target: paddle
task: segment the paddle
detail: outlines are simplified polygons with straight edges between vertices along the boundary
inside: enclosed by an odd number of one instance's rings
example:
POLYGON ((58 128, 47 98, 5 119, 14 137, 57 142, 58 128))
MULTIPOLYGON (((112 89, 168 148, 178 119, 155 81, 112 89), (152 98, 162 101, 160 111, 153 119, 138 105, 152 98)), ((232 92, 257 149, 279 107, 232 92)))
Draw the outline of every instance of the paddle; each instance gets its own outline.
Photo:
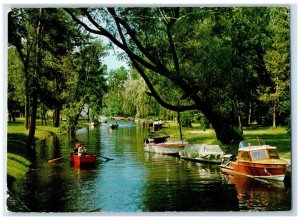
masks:
POLYGON ((98 156, 103 158, 107 160, 115 160, 112 158, 108 158, 103 156, 99 156, 98 154, 98 156))
POLYGON ((94 154, 99 157, 103 158, 107 160, 115 160, 112 158, 110 158, 98 155, 94 153, 88 152, 85 153, 90 154, 94 154))
POLYGON ((51 163, 62 159, 67 157, 69 156, 65 156, 63 157, 55 158, 47 161, 49 162, 50 163, 51 163))
MULTIPOLYGON (((69 156, 65 156, 63 157, 55 158, 47 161, 49 162, 50 163, 51 163, 65 158, 69 156)), ((110 158, 98 155, 94 153, 86 152, 88 154, 94 154, 98 156, 99 157, 106 159, 107 161, 111 160, 115 160, 112 158, 110 158)))

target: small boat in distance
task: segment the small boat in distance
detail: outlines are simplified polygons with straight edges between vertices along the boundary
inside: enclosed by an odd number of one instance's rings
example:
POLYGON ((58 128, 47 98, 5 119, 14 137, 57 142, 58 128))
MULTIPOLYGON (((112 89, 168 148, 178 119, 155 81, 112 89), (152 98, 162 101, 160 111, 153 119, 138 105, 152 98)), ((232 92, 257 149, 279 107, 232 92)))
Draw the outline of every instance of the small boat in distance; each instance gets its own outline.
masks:
POLYGON ((72 163, 77 164, 91 164, 95 163, 97 158, 96 154, 92 153, 85 153, 84 155, 78 156, 78 154, 76 153, 72 153, 71 155, 71 159, 72 163))
POLYGON ((180 157, 184 159, 200 162, 216 163, 220 164, 225 153, 224 152, 219 145, 198 144, 192 144, 194 145, 187 146, 181 151, 179 153, 180 157))
POLYGON ((98 126, 98 122, 94 121, 93 121, 90 123, 91 127, 95 127, 98 126))
POLYGON ((222 162, 220 166, 222 172, 235 173, 257 178, 261 178, 273 180, 278 180, 283 181, 285 176, 287 166, 287 162, 279 157, 276 147, 267 145, 260 145, 260 143, 256 144, 252 144, 248 141, 242 141, 239 146, 237 159, 235 159, 233 155, 224 155, 222 162))
POLYGON ((145 141, 144 146, 144 150, 148 152, 164 154, 173 155, 178 155, 180 151, 184 149, 184 147, 189 146, 188 142, 184 141, 167 141, 170 136, 165 133, 161 132, 152 132, 149 136, 149 138, 146 138, 145 141))
POLYGON ((119 125, 116 123, 112 124, 110 124, 109 127, 110 129, 114 129, 118 128, 119 125))

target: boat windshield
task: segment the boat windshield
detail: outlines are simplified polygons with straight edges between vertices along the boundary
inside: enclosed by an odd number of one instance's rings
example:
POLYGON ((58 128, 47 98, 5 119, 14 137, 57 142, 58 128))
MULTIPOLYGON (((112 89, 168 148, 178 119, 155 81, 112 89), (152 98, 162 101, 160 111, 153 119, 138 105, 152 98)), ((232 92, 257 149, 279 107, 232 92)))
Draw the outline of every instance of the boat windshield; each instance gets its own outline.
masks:
POLYGON ((259 151, 256 151, 252 152, 252 159, 255 160, 263 159, 267 159, 267 156, 265 151, 263 150, 259 151))
POLYGON ((265 142, 263 140, 257 139, 253 139, 249 140, 241 141, 239 145, 239 148, 241 148, 253 146, 260 146, 265 145, 265 142))
POLYGON ((277 150, 275 150, 271 149, 273 150, 268 150, 270 160, 271 159, 278 159, 279 157, 278 152, 277 154, 277 150))

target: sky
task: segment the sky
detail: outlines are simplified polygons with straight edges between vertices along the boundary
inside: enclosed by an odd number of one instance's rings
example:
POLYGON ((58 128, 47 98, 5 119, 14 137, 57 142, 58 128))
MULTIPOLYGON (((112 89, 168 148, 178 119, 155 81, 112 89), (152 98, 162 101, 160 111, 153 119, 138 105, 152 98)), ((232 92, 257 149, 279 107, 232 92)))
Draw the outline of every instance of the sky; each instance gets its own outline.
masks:
POLYGON ((103 58, 102 61, 103 59, 103 64, 106 64, 108 69, 108 73, 111 70, 117 69, 121 67, 122 66, 123 66, 127 69, 128 68, 128 64, 124 61, 119 60, 117 57, 117 55, 113 50, 109 50, 109 55, 103 58))

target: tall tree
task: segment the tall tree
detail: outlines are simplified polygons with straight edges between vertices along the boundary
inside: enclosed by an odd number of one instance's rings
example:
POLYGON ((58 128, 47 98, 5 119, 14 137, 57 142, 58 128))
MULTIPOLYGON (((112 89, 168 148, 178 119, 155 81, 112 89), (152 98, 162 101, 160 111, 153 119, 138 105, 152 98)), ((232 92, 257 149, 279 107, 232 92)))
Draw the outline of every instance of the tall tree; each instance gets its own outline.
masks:
MULTIPOLYGON (((211 123, 216 132, 218 139, 224 143, 229 143, 241 140, 241 136, 229 122, 225 116, 216 109, 215 103, 211 102, 206 93, 199 84, 199 80, 205 82, 212 81, 214 85, 215 80, 222 84, 223 80, 222 77, 214 78, 207 76, 195 78, 199 72, 190 72, 191 68, 195 63, 191 63, 191 57, 195 57, 193 51, 181 53, 182 47, 187 44, 193 44, 194 48, 199 47, 201 53, 207 52, 207 47, 201 47, 202 43, 192 37, 190 33, 194 27, 201 26, 209 25, 209 19, 205 19, 203 15, 207 15, 208 10, 197 8, 119 8, 109 8, 107 9, 81 9, 82 16, 86 17, 90 24, 87 24, 77 17, 75 13, 70 9, 66 9, 73 18, 90 32, 104 36, 110 39, 113 43, 124 51, 131 61, 133 66, 137 69, 145 81, 149 88, 153 97, 163 106, 168 109, 175 111, 183 111, 197 109, 201 110, 211 123), (173 82, 178 88, 182 95, 192 100, 192 105, 173 105, 163 100, 156 90, 149 78, 146 72, 159 75, 173 82), (188 40, 183 42, 182 38, 187 35, 192 38, 188 40)), ((220 67, 217 66, 220 57, 226 58, 225 50, 217 50, 226 45, 219 44, 217 40, 211 43, 217 43, 216 47, 212 47, 211 53, 217 52, 217 57, 206 61, 216 63, 211 67, 206 63, 201 63, 200 65, 206 64, 205 67, 210 67, 210 71, 206 71, 207 75, 216 72, 214 67, 217 67, 217 73, 226 73, 226 62, 222 62, 220 67)), ((206 32, 207 37, 213 41, 214 39, 210 32, 206 32)), ((205 37, 200 39, 205 41, 205 37)), ((201 27, 197 29, 202 31, 201 27)))
POLYGON ((105 54, 105 49, 99 41, 93 41, 88 44, 83 45, 77 48, 77 51, 73 55, 72 67, 73 69, 72 73, 73 75, 68 82, 67 88, 68 92, 66 103, 63 110, 64 114, 67 118, 68 128, 70 134, 74 137, 77 126, 79 117, 86 104, 90 107, 96 116, 100 113, 102 105, 102 98, 106 89, 106 81, 104 77, 106 74, 106 66, 102 64, 101 59, 105 54))
MULTIPOLYGON (((149 94, 157 100, 163 107, 175 111, 200 110, 210 122, 216 132, 217 138, 225 144, 238 141, 242 139, 241 133, 236 129, 237 125, 242 129, 242 122, 246 117, 251 121, 250 116, 253 112, 254 104, 260 101, 256 99, 258 85, 266 86, 271 81, 267 73, 267 66, 264 60, 269 31, 267 27, 273 17, 269 16, 270 8, 264 7, 259 8, 255 7, 245 8, 233 7, 231 8, 115 8, 65 9, 75 21, 82 25, 89 32, 107 37, 111 42, 121 49, 141 75, 150 90, 149 94), (163 83, 168 81, 175 85, 177 98, 181 100, 180 104, 170 101, 163 93, 156 81, 159 77, 163 83)), ((283 9, 274 8, 275 13, 283 9)), ((282 17, 277 19, 288 21, 282 17)))
POLYGON ((47 63, 51 57, 56 57, 58 60, 60 56, 65 55, 75 47, 78 36, 82 36, 79 30, 71 19, 67 17, 64 11, 57 9, 28 9, 23 9, 13 8, 9 15, 9 43, 16 47, 24 67, 23 69, 25 78, 26 100, 25 106, 26 126, 27 128, 29 125, 29 133, 27 143, 27 148, 30 149, 34 142, 35 127, 36 121, 38 104, 42 101, 47 103, 50 97, 47 83, 50 77, 51 73, 47 67, 47 63), (29 123, 29 111, 30 113, 30 126, 29 123))
POLYGON ((272 115, 273 127, 276 127, 277 123, 277 118, 279 114, 284 112, 289 116, 290 96, 290 46, 289 41, 290 43, 289 18, 289 13, 288 8, 280 8, 277 10, 272 9, 270 15, 272 19, 268 27, 270 31, 271 35, 271 47, 267 49, 264 59, 266 64, 266 68, 270 77, 272 83, 271 86, 264 88, 263 92, 261 96, 261 100, 269 103, 271 107, 272 111, 272 115))

